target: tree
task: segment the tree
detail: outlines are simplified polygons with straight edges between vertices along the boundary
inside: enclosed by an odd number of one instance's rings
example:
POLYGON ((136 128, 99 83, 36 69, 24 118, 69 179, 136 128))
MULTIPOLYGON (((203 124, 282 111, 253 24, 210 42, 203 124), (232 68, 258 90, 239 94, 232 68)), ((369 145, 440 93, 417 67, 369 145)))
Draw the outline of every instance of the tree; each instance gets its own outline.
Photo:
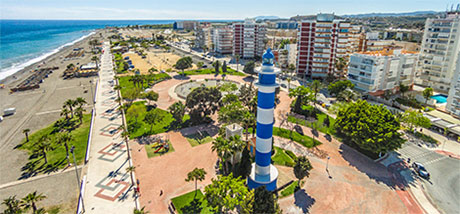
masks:
POLYGON ((220 67, 220 63, 218 60, 213 63, 213 64, 215 72, 216 77, 218 74, 219 76, 220 70, 219 72, 220 67))
POLYGON ((225 176, 219 175, 217 179, 212 179, 212 183, 205 187, 205 197, 207 201, 209 206, 213 208, 216 212, 221 213, 225 212, 226 213, 233 210, 238 206, 242 205, 247 194, 248 194, 248 190, 245 185, 245 181, 239 178, 234 178, 232 174, 225 176))
POLYGON ((428 100, 429 100, 432 95, 433 97, 433 88, 427 87, 429 88, 425 88, 422 93, 422 94, 425 99, 425 105, 426 105, 428 100))
POLYGON ((149 103, 152 101, 157 101, 159 96, 159 94, 154 91, 150 91, 145 94, 145 98, 149 101, 149 103))
POLYGON ((135 118, 135 121, 137 124, 138 120, 137 120, 141 113, 145 110, 145 106, 141 105, 132 105, 132 106, 128 108, 127 113, 128 118, 135 118))
POLYGON ((139 97, 140 93, 140 89, 132 89, 134 90, 129 90, 125 92, 124 97, 124 98, 129 100, 129 101, 128 105, 131 106, 132 102, 139 97))
POLYGON ((47 158, 47 152, 52 150, 54 149, 50 141, 50 138, 46 135, 45 135, 41 137, 35 145, 35 152, 41 154, 43 157, 46 165, 48 163, 47 158))
POLYGON ((133 212, 133 214, 145 214, 149 213, 149 211, 145 211, 145 207, 143 207, 140 209, 135 208, 133 212))
POLYGON ((232 172, 235 172, 237 159, 238 159, 238 155, 241 154, 241 153, 247 144, 243 141, 241 140, 241 136, 237 135, 235 135, 228 138, 228 140, 229 145, 232 158, 232 172))
POLYGON ((302 106, 303 105, 308 104, 313 98, 313 94, 310 88, 308 88, 304 86, 300 86, 293 89, 291 89, 289 93, 289 97, 296 97, 296 100, 294 108, 294 112, 299 113, 301 112, 302 106))
POLYGON ((244 65, 243 72, 250 74, 251 76, 256 73, 254 71, 255 67, 255 63, 254 61, 250 61, 248 62, 244 65))
POLYGON ((21 202, 25 210, 30 210, 28 209, 32 208, 34 214, 37 212, 37 208, 36 203, 46 198, 47 197, 42 194, 37 194, 37 191, 30 193, 23 198, 21 202))
POLYGON ((409 91, 409 86, 403 85, 405 84, 400 83, 399 87, 399 91, 404 98, 404 93, 408 91, 409 91))
POLYGON ((70 166, 69 149, 68 143, 72 140, 72 135, 68 132, 66 133, 59 133, 56 137, 56 143, 59 145, 63 145, 65 149, 66 153, 66 157, 68 165, 69 166, 70 166))
POLYGON ((186 107, 189 109, 190 119, 192 123, 198 124, 206 121, 206 117, 213 114, 219 108, 220 104, 220 100, 222 96, 221 92, 215 87, 210 88, 204 87, 198 87, 189 94, 186 99, 186 107))
POLYGON ((75 109, 75 113, 79 119, 80 124, 82 124, 83 114, 86 110, 80 106, 79 106, 75 109))
POLYGON ((410 130, 413 130, 414 125, 416 127, 430 128, 429 127, 431 126, 431 122, 427 117, 423 116, 423 113, 417 111, 412 109, 407 109, 404 113, 401 118, 404 123, 408 125, 410 130))
POLYGON ((6 206, 8 208, 3 212, 6 214, 18 214, 24 212, 21 210, 20 203, 21 203, 20 200, 16 199, 16 196, 11 196, 6 199, 3 200, 2 204, 6 206))
POLYGON ((256 96, 256 92, 257 92, 252 85, 249 85, 245 84, 240 87, 239 94, 238 96, 240 100, 243 104, 245 106, 248 108, 250 108, 250 104, 252 99, 256 96))
POLYGON ((347 66, 348 63, 347 63, 345 59, 340 57, 341 58, 336 59, 335 63, 335 67, 337 71, 338 71, 342 74, 344 70, 347 66))
POLYGON ((224 61, 222 67, 222 72, 224 76, 227 72, 227 66, 226 61, 224 61))
POLYGON ((224 123, 240 123, 243 118, 244 113, 247 111, 239 101, 235 102, 222 106, 220 109, 218 113, 218 118, 219 122, 224 123))
POLYGON ((243 146, 242 156, 240 161, 237 166, 236 170, 234 172, 235 177, 241 177, 242 179, 246 179, 249 175, 251 172, 252 167, 252 163, 251 158, 250 151, 248 148, 246 142, 243 146))
POLYGON ((254 114, 249 111, 244 111, 244 115, 243 113, 241 122, 243 126, 245 129, 246 141, 248 141, 249 130, 248 129, 256 124, 256 119, 254 115, 254 114))
POLYGON ((281 213, 279 205, 277 202, 277 199, 275 195, 271 192, 267 190, 265 186, 260 186, 254 190, 254 196, 253 213, 261 213, 270 214, 281 213))
POLYGON ((212 143, 211 150, 216 152, 222 164, 223 172, 223 174, 228 174, 228 161, 231 157, 232 153, 229 142, 224 138, 220 136, 215 139, 214 140, 212 143))
POLYGON ((131 180, 131 184, 133 185, 135 184, 133 174, 135 171, 136 167, 134 166, 130 166, 126 168, 126 172, 129 173, 130 173, 131 180))
POLYGON ((237 54, 235 55, 235 59, 237 67, 237 72, 239 72, 239 64, 240 56, 241 55, 237 54))
POLYGON ((29 142, 29 138, 28 135, 30 131, 30 129, 26 128, 28 129, 24 129, 23 132, 24 133, 26 138, 26 142, 29 142))
POLYGON ((313 99, 314 103, 316 101, 317 95, 317 94, 321 88, 321 82, 317 80, 314 80, 310 85, 310 87, 314 94, 313 99))
POLYGON ((204 63, 200 61, 200 62, 197 63, 198 70, 199 69, 201 69, 203 67, 204 63))
POLYGON ((178 60, 174 66, 176 69, 181 70, 183 75, 185 75, 185 74, 184 70, 189 68, 192 67, 192 62, 193 62, 191 57, 183 57, 178 60))
POLYGON ((298 180, 298 187, 300 188, 302 178, 309 177, 309 171, 313 168, 309 160, 304 156, 299 156, 295 161, 295 165, 293 169, 295 176, 298 180))
POLYGON ((237 95, 229 93, 230 94, 226 94, 222 100, 222 106, 228 105, 236 102, 240 102, 239 99, 239 97, 237 95))
POLYGON ((372 105, 367 102, 359 99, 357 102, 349 103, 338 110, 335 126, 337 133, 341 135, 345 138, 344 142, 348 142, 363 150, 376 154, 394 150, 401 147, 404 141, 401 137, 402 134, 397 131, 400 129, 400 124, 393 114, 386 108, 381 105, 372 105))
POLYGON ((335 95, 336 96, 341 92, 347 89, 352 89, 354 88, 354 84, 350 82, 352 81, 346 80, 342 80, 331 83, 330 83, 328 87, 328 90, 331 95, 335 95))
POLYGON ((95 62, 96 66, 96 68, 99 68, 98 63, 99 58, 96 56, 94 56, 90 59, 95 62))
POLYGON ((65 101, 64 106, 67 106, 69 109, 72 116, 73 119, 74 113, 73 108, 76 104, 76 102, 74 100, 70 99, 69 99, 65 101))
POLYGON ((70 110, 64 105, 61 110, 60 116, 65 116, 66 121, 67 120, 69 119, 68 115, 70 112, 70 110))
POLYGON ((155 124, 161 123, 164 118, 164 115, 160 113, 158 109, 155 109, 150 111, 145 115, 144 122, 145 122, 150 125, 150 134, 152 131, 152 129, 155 124))
POLYGON ((185 114, 185 106, 181 101, 177 101, 172 105, 168 107, 169 112, 170 112, 175 120, 178 124, 181 124, 184 116, 185 114))
POLYGON ((194 198, 196 197, 197 187, 197 181, 203 181, 205 179, 205 175, 207 174, 204 168, 196 168, 187 174, 187 178, 184 180, 187 182, 194 181, 195 183, 195 194, 194 198))
POLYGON ((241 205, 241 213, 246 214, 253 214, 254 212, 254 190, 250 190, 246 196, 244 200, 241 205))

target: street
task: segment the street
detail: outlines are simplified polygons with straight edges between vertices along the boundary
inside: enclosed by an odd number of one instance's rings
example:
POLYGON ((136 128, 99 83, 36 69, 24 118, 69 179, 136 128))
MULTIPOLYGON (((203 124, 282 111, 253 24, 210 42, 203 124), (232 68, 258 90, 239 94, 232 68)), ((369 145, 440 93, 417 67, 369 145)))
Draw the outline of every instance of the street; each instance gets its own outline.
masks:
POLYGON ((416 143, 408 141, 398 151, 403 159, 411 158, 411 164, 415 161, 423 164, 431 176, 429 180, 424 179, 419 177, 419 180, 424 188, 424 190, 434 202, 439 211, 446 213, 460 213, 460 160, 443 155, 437 153, 417 145, 416 143))

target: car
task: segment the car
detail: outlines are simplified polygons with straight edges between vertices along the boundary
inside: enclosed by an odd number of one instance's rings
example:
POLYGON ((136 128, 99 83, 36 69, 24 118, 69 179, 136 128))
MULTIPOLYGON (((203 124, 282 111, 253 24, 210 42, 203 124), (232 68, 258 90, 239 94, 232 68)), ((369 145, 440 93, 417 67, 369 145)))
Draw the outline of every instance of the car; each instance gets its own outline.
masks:
POLYGON ((412 165, 412 166, 419 176, 423 177, 424 178, 428 179, 430 178, 430 174, 429 173, 426 169, 421 163, 415 162, 412 165))
POLYGON ((207 68, 208 66, 207 65, 203 65, 202 68, 207 68))
POLYGON ((287 88, 286 84, 282 83, 281 85, 282 86, 280 87, 287 88))

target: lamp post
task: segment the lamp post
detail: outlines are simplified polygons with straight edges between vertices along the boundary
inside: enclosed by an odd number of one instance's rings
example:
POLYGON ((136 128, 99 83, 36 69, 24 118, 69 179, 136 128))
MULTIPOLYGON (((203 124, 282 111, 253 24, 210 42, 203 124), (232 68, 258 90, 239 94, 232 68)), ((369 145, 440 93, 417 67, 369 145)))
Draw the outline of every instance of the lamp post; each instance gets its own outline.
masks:
POLYGON ((327 160, 326 171, 328 171, 328 164, 330 157, 329 155, 327 158, 327 160))
POLYGON ((81 194, 81 187, 80 178, 78 172, 76 161, 75 155, 74 152, 75 148, 73 145, 70 150, 70 152, 71 152, 73 156, 75 169, 76 175, 79 191, 79 198, 81 199, 82 205, 82 210, 84 214, 85 211, 84 205, 83 201, 83 198, 81 194))
POLYGON ((89 80, 91 92, 91 96, 92 100, 91 98, 92 107, 94 108, 94 95, 92 87, 92 80, 89 80))

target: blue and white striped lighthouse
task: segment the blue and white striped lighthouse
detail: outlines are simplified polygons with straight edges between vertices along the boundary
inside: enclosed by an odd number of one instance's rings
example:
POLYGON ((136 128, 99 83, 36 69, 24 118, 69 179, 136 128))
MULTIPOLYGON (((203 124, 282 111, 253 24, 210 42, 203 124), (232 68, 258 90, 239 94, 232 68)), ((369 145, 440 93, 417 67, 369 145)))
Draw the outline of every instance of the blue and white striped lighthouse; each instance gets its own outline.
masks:
POLYGON ((263 56, 263 61, 262 68, 258 71, 259 75, 259 81, 255 84, 258 88, 257 124, 256 153, 255 158, 255 162, 252 166, 251 174, 248 179, 248 185, 250 189, 253 189, 263 185, 266 186, 267 190, 272 191, 276 189, 276 185, 278 174, 278 170, 271 163, 271 156, 273 132, 275 98, 275 89, 280 86, 276 82, 276 75, 280 71, 275 71, 274 64, 274 56, 270 49, 267 49, 263 56))

